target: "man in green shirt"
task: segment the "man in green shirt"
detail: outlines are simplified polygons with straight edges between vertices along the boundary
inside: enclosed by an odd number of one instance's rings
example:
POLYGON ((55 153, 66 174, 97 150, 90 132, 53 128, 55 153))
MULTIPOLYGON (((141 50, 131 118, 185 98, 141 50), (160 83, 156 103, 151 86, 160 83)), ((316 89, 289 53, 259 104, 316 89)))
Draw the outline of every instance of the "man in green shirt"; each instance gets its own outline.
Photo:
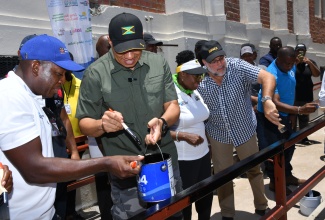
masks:
MULTIPOLYGON (((86 70, 81 84, 77 112, 77 116, 82 133, 89 136, 100 137, 106 155, 137 155, 146 153, 160 153, 156 143, 160 146, 162 152, 170 154, 172 161, 176 192, 181 191, 181 182, 179 174, 177 150, 168 130, 169 126, 173 125, 179 118, 180 111, 177 100, 177 96, 171 75, 170 69, 165 59, 161 56, 144 51, 145 45, 143 38, 143 28, 140 19, 130 13, 123 13, 113 17, 109 25, 109 34, 111 50, 97 60, 86 70), (123 128, 122 123, 126 124, 140 140, 141 144, 137 144, 123 128)), ((148 204, 138 199, 137 185, 136 178, 121 180, 111 174, 112 199, 114 203, 112 210, 114 219, 127 219, 146 209, 148 204)))

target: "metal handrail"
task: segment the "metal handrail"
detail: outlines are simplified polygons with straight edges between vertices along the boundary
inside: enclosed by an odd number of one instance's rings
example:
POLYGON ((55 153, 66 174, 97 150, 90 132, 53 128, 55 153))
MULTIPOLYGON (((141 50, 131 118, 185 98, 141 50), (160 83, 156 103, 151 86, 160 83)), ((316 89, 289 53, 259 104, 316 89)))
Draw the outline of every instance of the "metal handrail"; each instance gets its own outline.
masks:
POLYGON ((316 173, 304 184, 297 189, 289 196, 287 201, 285 190, 284 165, 283 151, 287 148, 323 127, 325 126, 325 117, 322 115, 309 124, 307 127, 291 135, 287 140, 283 139, 274 143, 268 147, 227 168, 212 176, 190 187, 171 198, 153 205, 146 210, 130 219, 165 219, 175 214, 196 201, 213 191, 217 188, 241 175, 253 167, 261 163, 270 158, 274 157, 275 168, 276 199, 276 206, 262 219, 274 219, 276 213, 276 219, 286 219, 286 212, 293 206, 292 204, 300 199, 306 194, 303 193, 309 190, 323 178, 324 178, 325 172, 321 170, 316 173))

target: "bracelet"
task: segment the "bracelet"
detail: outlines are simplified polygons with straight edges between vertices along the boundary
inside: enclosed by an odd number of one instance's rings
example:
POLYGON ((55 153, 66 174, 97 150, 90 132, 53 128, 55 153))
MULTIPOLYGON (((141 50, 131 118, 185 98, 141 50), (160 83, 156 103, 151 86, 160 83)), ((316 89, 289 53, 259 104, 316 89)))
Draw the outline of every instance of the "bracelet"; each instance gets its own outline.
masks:
POLYGON ((104 132, 105 134, 106 132, 104 128, 103 121, 101 118, 101 128, 104 132))
POLYGON ((301 106, 298 106, 298 115, 302 115, 300 113, 300 110, 301 106))
POLYGON ((181 142, 180 141, 178 138, 179 131, 177 131, 176 134, 176 138, 175 138, 177 142, 181 142))

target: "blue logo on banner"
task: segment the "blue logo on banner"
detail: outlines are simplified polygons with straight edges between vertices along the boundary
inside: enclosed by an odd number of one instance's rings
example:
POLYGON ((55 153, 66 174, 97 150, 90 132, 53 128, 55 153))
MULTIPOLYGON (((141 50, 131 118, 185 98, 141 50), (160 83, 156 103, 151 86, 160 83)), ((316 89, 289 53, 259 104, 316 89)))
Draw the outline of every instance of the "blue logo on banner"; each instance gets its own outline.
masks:
POLYGON ((82 20, 87 20, 87 13, 85 12, 81 12, 83 13, 79 14, 79 18, 80 22, 82 20))
POLYGON ((64 3, 65 7, 76 6, 78 6, 78 1, 76 0, 64 0, 64 3))
POLYGON ((88 6, 88 1, 83 1, 79 2, 79 4, 86 6, 88 6))

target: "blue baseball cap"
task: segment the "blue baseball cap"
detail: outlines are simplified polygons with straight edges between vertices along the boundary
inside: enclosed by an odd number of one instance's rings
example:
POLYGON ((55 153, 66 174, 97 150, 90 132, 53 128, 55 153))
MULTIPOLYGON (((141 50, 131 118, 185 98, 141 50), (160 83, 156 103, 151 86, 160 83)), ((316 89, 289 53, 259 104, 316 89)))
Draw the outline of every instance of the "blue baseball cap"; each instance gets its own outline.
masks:
POLYGON ((20 51, 21 56, 21 60, 36 60, 49 61, 66 70, 73 71, 80 71, 84 70, 84 67, 78 64, 71 60, 69 53, 66 47, 63 42, 56 38, 45 34, 44 35, 40 35, 33 38, 24 43, 20 51))
POLYGON ((19 50, 21 50, 22 46, 29 40, 37 36, 36 34, 32 34, 34 35, 29 35, 23 38, 23 41, 22 39, 21 43, 19 47, 19 50))

